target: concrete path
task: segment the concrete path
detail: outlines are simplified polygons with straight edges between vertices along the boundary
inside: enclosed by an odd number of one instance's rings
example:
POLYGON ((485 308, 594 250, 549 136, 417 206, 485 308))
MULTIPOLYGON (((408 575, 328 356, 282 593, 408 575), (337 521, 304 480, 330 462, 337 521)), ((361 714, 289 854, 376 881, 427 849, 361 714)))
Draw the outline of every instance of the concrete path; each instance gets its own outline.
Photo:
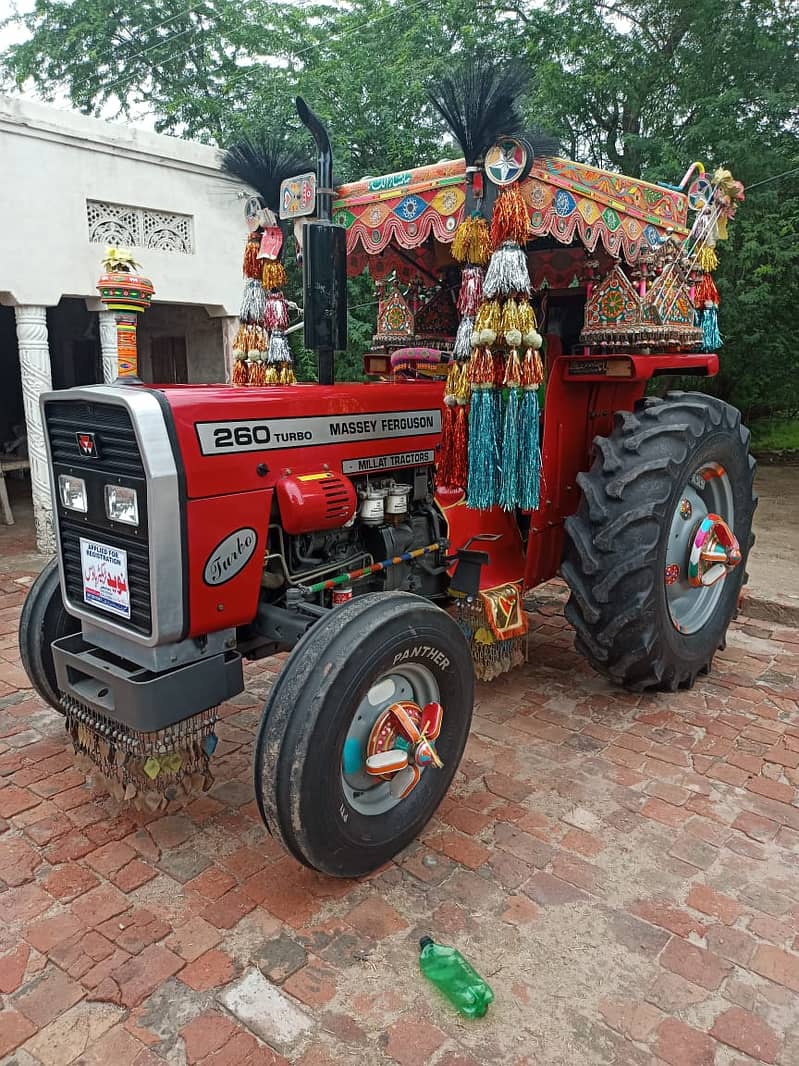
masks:
POLYGON ((529 665, 478 689, 472 736, 451 793, 417 843, 369 881, 333 881, 301 868, 266 835, 255 809, 251 776, 253 735, 279 660, 248 666, 246 692, 223 707, 214 788, 176 814, 149 816, 123 810, 77 772, 60 716, 33 696, 19 662, 15 635, 19 608, 36 566, 9 550, 18 534, 0 527, 0 1065, 6 1066, 378 1066, 745 1066, 760 1062, 797 1066, 799 1049, 799 630, 738 619, 711 675, 686 694, 636 696, 610 688, 576 656, 562 611, 563 589, 553 584, 534 593, 529 665), (418 937, 428 933, 459 948, 491 982, 497 997, 485 1020, 464 1022, 424 983, 417 968, 418 937))
POLYGON ((746 595, 746 611, 753 616, 799 625, 799 463, 772 465, 761 463, 758 468, 756 485, 759 501, 754 524, 756 543, 748 561, 750 580, 746 595))

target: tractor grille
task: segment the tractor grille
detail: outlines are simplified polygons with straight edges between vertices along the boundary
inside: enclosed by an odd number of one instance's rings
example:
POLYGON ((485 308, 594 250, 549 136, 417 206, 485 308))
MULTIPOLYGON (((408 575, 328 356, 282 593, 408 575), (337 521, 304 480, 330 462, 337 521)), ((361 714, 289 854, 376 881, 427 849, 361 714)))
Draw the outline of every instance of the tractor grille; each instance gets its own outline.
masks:
POLYGON ((92 469, 102 469, 105 474, 145 478, 145 473, 134 430, 128 410, 121 406, 82 401, 51 401, 46 404, 47 430, 54 464, 74 465, 78 462, 88 462, 92 469), (100 455, 98 460, 83 460, 77 449, 76 433, 88 430, 96 433, 100 455))
POLYGON ((55 500, 67 596, 70 602, 101 622, 108 621, 146 635, 152 633, 152 619, 145 469, 129 412, 122 406, 82 400, 65 400, 45 402, 45 422, 56 481, 59 473, 72 473, 86 480, 89 512, 82 516, 63 508, 59 500, 55 500), (80 537, 124 550, 127 554, 128 583, 130 592, 131 619, 122 618, 84 602, 80 544, 80 537), (108 519, 105 513, 104 486, 111 482, 136 488, 139 501, 139 527, 127 529, 108 519), (88 458, 80 453, 76 435, 91 432, 96 443, 97 458, 88 458))

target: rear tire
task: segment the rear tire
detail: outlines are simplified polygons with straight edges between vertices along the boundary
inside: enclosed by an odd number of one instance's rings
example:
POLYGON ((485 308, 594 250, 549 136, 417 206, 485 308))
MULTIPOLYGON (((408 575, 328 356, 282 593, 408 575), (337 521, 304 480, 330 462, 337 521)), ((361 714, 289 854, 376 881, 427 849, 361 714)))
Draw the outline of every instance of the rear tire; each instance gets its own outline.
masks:
MULTIPOLYGON (((634 413, 617 412, 611 436, 595 438, 593 466, 578 476, 583 498, 576 514, 565 521, 567 537, 562 573, 572 592, 565 613, 576 632, 575 646, 599 673, 633 690, 690 688, 699 674, 708 672, 735 613, 752 539, 751 526, 756 501, 753 485, 756 464, 749 451, 749 432, 736 408, 705 394, 673 392, 665 399, 640 400, 634 413), (675 559, 673 539, 683 535, 679 516, 686 496, 693 496, 695 512, 701 513, 703 493, 707 499, 706 512, 720 513, 719 500, 726 500, 729 514, 720 514, 730 525, 741 549, 742 561, 724 578, 717 589, 696 589, 696 596, 713 594, 705 601, 694 600, 689 589, 679 603, 670 587, 677 579, 672 572, 665 581, 666 567, 675 559), (707 485, 714 467, 723 468, 716 488, 707 485), (701 488, 705 471, 712 472, 701 488)), ((688 506, 684 530, 693 532, 696 515, 688 506)), ((684 551, 680 551, 680 581, 685 579, 684 551)))
POLYGON ((63 714, 58 692, 55 669, 51 646, 54 640, 80 631, 81 625, 80 621, 67 613, 63 604, 57 560, 51 560, 40 573, 31 586, 22 609, 18 631, 20 654, 23 666, 33 687, 42 700, 63 714))
MULTIPOLYGON (((376 593, 362 596, 334 608, 303 637, 286 661, 267 702, 257 737, 254 765, 256 799, 266 826, 300 862, 328 875, 356 878, 374 871, 414 840, 444 798, 463 753, 471 720, 475 680, 468 646, 453 618, 427 600, 405 593, 376 593), (386 686, 386 703, 409 696, 392 695, 391 685, 406 683, 419 682, 417 701, 434 700, 444 707, 443 727, 435 745, 444 767, 425 766, 416 787, 402 800, 385 799, 386 786, 379 782, 372 793, 367 782, 362 792, 351 788, 344 761, 345 740, 351 742, 357 716, 370 713, 372 694, 381 686, 386 686), (368 803, 373 794, 381 802, 368 803)), ((374 702, 375 720, 381 710, 374 702)))

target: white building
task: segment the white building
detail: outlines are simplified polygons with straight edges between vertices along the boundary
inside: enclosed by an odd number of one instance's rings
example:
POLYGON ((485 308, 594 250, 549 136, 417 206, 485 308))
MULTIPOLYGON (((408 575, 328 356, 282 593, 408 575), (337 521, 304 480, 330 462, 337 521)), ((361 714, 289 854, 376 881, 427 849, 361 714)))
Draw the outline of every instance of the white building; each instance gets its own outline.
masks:
POLYGON ((132 248, 143 273, 156 287, 152 308, 139 318, 139 374, 149 382, 215 382, 229 379, 230 350, 242 288, 241 261, 245 233, 240 183, 222 173, 217 149, 100 120, 13 97, 0 96, 0 455, 17 425, 26 424, 39 549, 53 550, 51 507, 38 405, 40 391, 113 379, 116 373, 116 337, 112 313, 103 310, 96 289, 105 247, 113 245, 132 248))

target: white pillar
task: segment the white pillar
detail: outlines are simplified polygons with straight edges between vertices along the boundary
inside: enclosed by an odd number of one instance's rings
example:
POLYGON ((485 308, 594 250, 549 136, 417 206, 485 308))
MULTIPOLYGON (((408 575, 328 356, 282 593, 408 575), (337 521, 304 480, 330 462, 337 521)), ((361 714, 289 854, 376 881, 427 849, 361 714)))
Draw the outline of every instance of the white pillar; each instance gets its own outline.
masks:
POLYGON ((118 358, 117 337, 116 316, 113 311, 105 310, 98 311, 99 319, 99 332, 102 356, 103 376, 104 383, 111 384, 115 381, 118 375, 118 358))
POLYGON ((55 553, 55 538, 53 518, 53 502, 51 496, 45 441, 39 403, 41 393, 52 389, 51 368, 45 306, 15 306, 18 346, 31 475, 37 548, 41 553, 51 555, 55 553))
POLYGON ((224 375, 224 382, 229 384, 232 380, 232 374, 234 361, 233 352, 233 345, 240 323, 237 317, 224 316, 218 320, 221 325, 223 349, 224 375))

